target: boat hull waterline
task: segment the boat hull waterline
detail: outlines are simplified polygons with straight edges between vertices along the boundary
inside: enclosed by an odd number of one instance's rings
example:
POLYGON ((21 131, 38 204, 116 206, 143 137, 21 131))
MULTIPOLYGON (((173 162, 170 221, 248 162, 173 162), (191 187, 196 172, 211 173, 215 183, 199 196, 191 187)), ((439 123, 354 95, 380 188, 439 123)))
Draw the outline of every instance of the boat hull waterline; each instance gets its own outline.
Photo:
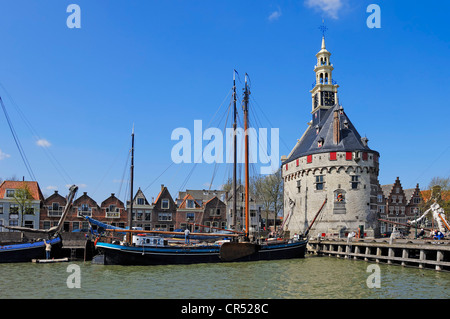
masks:
MULTIPOLYGON (((189 246, 144 247, 128 246, 98 242, 96 247, 99 253, 91 262, 95 264, 112 265, 156 265, 179 264, 212 263, 227 262, 231 260, 222 260, 220 251, 221 245, 197 246, 189 246)), ((233 262, 272 260, 299 258, 303 258, 305 256, 307 240, 288 243, 281 243, 262 245, 257 245, 258 249, 252 254, 234 259, 233 262)))
MULTIPOLYGON (((46 247, 44 241, 39 241, 32 243, 12 244, 10 245, 0 246, 0 263, 9 263, 26 262, 30 262, 35 259, 45 258, 46 254, 45 249, 46 247)), ((58 250, 62 248, 62 241, 60 237, 57 237, 47 241, 52 245, 52 255, 54 255, 58 250)))

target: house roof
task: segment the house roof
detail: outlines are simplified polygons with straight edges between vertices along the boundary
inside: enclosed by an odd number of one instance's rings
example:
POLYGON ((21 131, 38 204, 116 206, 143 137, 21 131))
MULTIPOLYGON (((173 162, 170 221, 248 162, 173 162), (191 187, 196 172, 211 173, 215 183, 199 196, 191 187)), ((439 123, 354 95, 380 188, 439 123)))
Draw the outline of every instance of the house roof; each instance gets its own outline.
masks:
POLYGON ((44 197, 40 189, 39 184, 35 181, 5 181, 0 184, 0 198, 4 198, 7 189, 19 189, 23 188, 27 186, 33 199, 36 200, 44 200, 44 197))
POLYGON ((188 194, 185 195, 182 201, 179 206, 179 208, 187 208, 187 203, 186 205, 187 200, 194 200, 195 208, 201 208, 201 205, 195 200, 193 196, 188 193, 188 194))
MULTIPOLYGON (((424 190, 422 192, 421 190, 422 197, 424 201, 425 202, 426 202, 431 199, 432 190, 424 190)), ((441 191, 441 197, 443 201, 450 201, 450 191, 441 191)))
POLYGON ((323 153, 337 151, 367 151, 376 152, 379 156, 378 152, 371 150, 368 146, 364 144, 360 135, 340 105, 336 104, 334 106, 326 111, 318 124, 309 126, 284 163, 289 162, 301 157, 312 154, 323 153), (340 131, 340 140, 338 144, 335 144, 333 140, 333 115, 334 111, 339 111, 340 131), (322 147, 318 147, 318 141, 322 139, 323 140, 322 147), (346 122, 347 128, 343 127, 346 122), (317 134, 317 127, 319 128, 319 132, 317 134))

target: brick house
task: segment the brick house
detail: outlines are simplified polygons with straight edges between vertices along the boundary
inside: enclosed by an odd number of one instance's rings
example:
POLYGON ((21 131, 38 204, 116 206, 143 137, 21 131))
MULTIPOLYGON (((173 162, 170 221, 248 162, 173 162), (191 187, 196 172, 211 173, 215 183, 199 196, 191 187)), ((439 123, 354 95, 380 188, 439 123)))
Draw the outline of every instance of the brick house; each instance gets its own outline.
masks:
MULTIPOLYGON (((204 205, 204 211, 203 215, 202 224, 206 226, 210 226, 218 228, 223 228, 223 229, 227 228, 227 224, 226 207, 225 203, 221 201, 218 197, 214 196, 214 197, 207 201, 204 205)), ((207 227, 204 231, 210 231, 207 227)))
MULTIPOLYGON (((379 193, 378 198, 382 197, 384 201, 384 209, 380 213, 380 218, 383 219, 398 223, 406 224, 408 220, 416 218, 420 215, 421 211, 420 205, 422 201, 422 196, 418 183, 415 188, 407 189, 403 189, 399 177, 397 177, 394 183, 395 184, 381 185, 382 195, 379 193)), ((380 227, 381 233, 393 231, 394 224, 386 223, 381 223, 380 227)))
POLYGON ((151 218, 151 222, 154 228, 160 230, 171 231, 175 230, 176 222, 176 218, 177 206, 170 193, 165 185, 161 185, 161 190, 153 204, 153 210, 151 218))
POLYGON ((66 218, 64 225, 64 231, 71 231, 79 229, 85 230, 89 228, 89 225, 84 216, 88 216, 94 219, 102 221, 104 214, 102 214, 101 210, 97 202, 87 195, 87 192, 84 192, 83 195, 74 200, 72 209, 66 218))
MULTIPOLYGON (((134 197, 133 202, 133 227, 140 227, 145 230, 152 230, 153 228, 152 222, 153 204, 150 203, 145 196, 142 190, 139 188, 134 197)), ((127 200, 127 207, 129 206, 130 202, 127 200)), ((128 213, 129 208, 127 210, 128 213)))
POLYGON ((124 203, 117 198, 114 193, 110 193, 112 195, 102 202, 100 206, 100 214, 99 218, 95 218, 101 222, 106 223, 110 225, 124 228, 127 224, 127 220, 128 216, 127 212, 125 209, 124 203))
POLYGON ((179 204, 177 209, 176 218, 176 229, 184 229, 188 228, 192 231, 200 230, 200 226, 196 225, 190 225, 189 223, 203 224, 202 221, 202 217, 204 214, 204 208, 191 194, 187 193, 186 194, 179 204))
POLYGON ((67 199, 63 196, 59 194, 57 190, 53 194, 45 199, 43 209, 41 210, 40 221, 40 229, 48 229, 52 227, 57 225, 67 203, 67 199))

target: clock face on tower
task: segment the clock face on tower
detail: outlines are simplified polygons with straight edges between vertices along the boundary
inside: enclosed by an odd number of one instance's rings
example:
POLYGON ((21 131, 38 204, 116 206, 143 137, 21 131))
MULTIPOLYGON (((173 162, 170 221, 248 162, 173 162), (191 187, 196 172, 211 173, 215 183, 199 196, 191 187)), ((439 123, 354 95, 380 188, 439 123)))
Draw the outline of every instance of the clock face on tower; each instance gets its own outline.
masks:
POLYGON ((331 106, 335 104, 335 96, 334 92, 324 91, 326 92, 322 92, 322 104, 326 106, 331 106))

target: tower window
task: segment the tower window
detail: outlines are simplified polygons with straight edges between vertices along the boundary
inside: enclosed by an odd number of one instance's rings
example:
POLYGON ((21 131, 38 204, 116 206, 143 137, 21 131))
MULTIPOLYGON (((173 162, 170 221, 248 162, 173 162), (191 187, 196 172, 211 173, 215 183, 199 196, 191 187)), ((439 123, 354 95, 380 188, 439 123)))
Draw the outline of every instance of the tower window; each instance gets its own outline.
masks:
POLYGON ((359 176, 351 176, 351 187, 352 189, 356 189, 358 188, 359 180, 359 176))
POLYGON ((300 193, 301 187, 301 180, 299 180, 296 182, 297 192, 300 193))
POLYGON ((319 175, 317 176, 316 177, 316 190, 323 190, 324 188, 324 177, 323 175, 319 175))
POLYGON ((307 163, 312 163, 312 155, 308 155, 307 158, 307 163))

